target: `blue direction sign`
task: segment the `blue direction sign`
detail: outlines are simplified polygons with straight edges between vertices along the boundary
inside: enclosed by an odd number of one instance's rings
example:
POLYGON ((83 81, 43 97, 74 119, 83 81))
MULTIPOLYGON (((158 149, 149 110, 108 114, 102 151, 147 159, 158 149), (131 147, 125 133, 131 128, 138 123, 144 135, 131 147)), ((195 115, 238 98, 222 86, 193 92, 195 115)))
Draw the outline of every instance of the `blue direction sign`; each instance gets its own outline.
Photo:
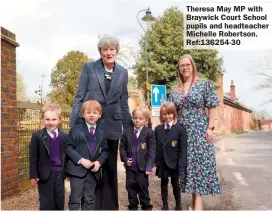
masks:
POLYGON ((163 100, 166 101, 166 86, 162 85, 158 85, 152 84, 151 87, 151 106, 160 106, 162 105, 161 101, 163 100))

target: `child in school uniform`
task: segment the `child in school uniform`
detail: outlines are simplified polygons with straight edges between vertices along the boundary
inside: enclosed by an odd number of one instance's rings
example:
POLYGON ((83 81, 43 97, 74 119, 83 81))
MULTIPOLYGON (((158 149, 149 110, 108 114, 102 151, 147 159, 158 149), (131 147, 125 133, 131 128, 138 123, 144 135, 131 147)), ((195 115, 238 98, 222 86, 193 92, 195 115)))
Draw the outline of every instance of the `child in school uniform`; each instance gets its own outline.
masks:
POLYGON ((82 124, 76 125, 69 131, 68 137, 66 143, 66 152, 68 159, 66 172, 70 179, 71 194, 70 195, 68 205, 69 210, 79 210, 80 208, 83 210, 95 210, 95 194, 96 188, 101 177, 101 167, 105 162, 108 157, 108 149, 105 134, 99 127, 97 123, 102 113, 102 108, 98 101, 90 100, 82 104, 82 114, 85 120, 82 124))
POLYGON ((29 148, 30 166, 30 180, 32 184, 38 184, 38 189, 40 206, 40 210, 64 210, 64 203, 65 199, 64 195, 65 191, 64 187, 65 173, 65 156, 64 143, 67 137, 65 133, 59 129, 59 125, 61 122, 61 108, 59 105, 51 104, 46 104, 42 109, 42 119, 44 128, 33 133, 32 136, 29 148))
POLYGON ((139 199, 143 210, 152 210, 153 206, 150 204, 149 189, 149 183, 148 176, 152 174, 152 168, 154 164, 156 149, 156 143, 154 131, 146 126, 150 118, 150 114, 148 109, 142 107, 138 107, 132 111, 134 127, 124 130, 122 138, 120 142, 120 155, 121 159, 124 163, 126 170, 126 187, 128 194, 128 198, 129 204, 128 206, 129 210, 138 210, 139 199))
POLYGON ((155 161, 156 169, 156 174, 161 180, 161 187, 162 205, 162 210, 168 210, 168 181, 170 176, 173 189, 173 193, 176 203, 175 210, 182 210, 181 203, 181 195, 180 188, 178 182, 180 174, 184 174, 186 167, 187 142, 186 137, 186 132, 184 127, 179 123, 177 123, 177 113, 176 108, 174 103, 170 102, 165 102, 160 109, 160 122, 162 123, 155 128, 156 144, 156 157, 155 161))

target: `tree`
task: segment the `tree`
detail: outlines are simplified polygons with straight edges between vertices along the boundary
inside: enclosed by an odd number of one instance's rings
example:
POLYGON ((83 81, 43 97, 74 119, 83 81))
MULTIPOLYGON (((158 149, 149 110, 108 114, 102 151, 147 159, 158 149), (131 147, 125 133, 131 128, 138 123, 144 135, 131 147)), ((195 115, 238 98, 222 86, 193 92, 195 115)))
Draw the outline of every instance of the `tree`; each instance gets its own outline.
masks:
POLYGON ((250 65, 249 69, 255 77, 254 78, 253 83, 257 82, 257 86, 255 83, 253 86, 254 89, 257 89, 265 92, 266 94, 265 100, 260 104, 268 104, 272 103, 272 76, 271 72, 272 68, 271 54, 272 52, 271 50, 267 50, 267 51, 256 52, 258 53, 258 56, 254 58, 256 59, 250 65))
POLYGON ((270 119, 271 117, 271 113, 270 115, 268 111, 264 109, 259 110, 251 109, 253 110, 253 114, 252 114, 254 118, 254 119, 259 120, 263 120, 270 119))
POLYGON ((24 77, 23 79, 22 75, 17 72, 16 75, 16 91, 17 101, 29 101, 29 97, 26 94, 26 89, 27 87, 24 82, 24 77))
POLYGON ((136 89, 137 86, 135 85, 137 85, 135 77, 131 76, 128 78, 128 90, 132 90, 136 89))
MULTIPOLYGON (((177 68, 176 66, 179 58, 185 54, 191 54, 196 62, 201 77, 204 77, 214 81, 216 80, 218 73, 222 72, 222 59, 217 58, 218 51, 214 50, 185 50, 183 46, 183 13, 176 8, 173 7, 168 9, 164 12, 163 16, 156 20, 147 31, 147 40, 148 44, 147 49, 148 53, 149 83, 166 85, 168 90, 178 80, 177 73, 177 68)), ((138 85, 143 88, 145 87, 146 78, 145 61, 144 40, 143 36, 139 43, 140 47, 139 57, 134 67, 137 78, 138 85)))
POLYGON ((77 89, 79 76, 82 68, 83 64, 89 61, 93 61, 93 59, 89 58, 88 57, 85 53, 78 51, 70 51, 61 59, 59 59, 52 71, 51 76, 51 82, 50 86, 52 87, 52 91, 51 92, 48 96, 49 96, 52 102, 60 103, 60 104, 68 106, 72 106, 74 98, 75 93, 77 89))
POLYGON ((133 68, 133 65, 135 62, 136 53, 134 48, 131 46, 127 44, 123 45, 122 43, 120 46, 120 49, 117 56, 117 62, 121 64, 124 67, 128 69, 128 70, 133 68))
MULTIPOLYGON (((272 73, 271 75, 272 65, 271 58, 267 57, 266 59, 265 57, 265 62, 263 63, 258 63, 254 68, 256 72, 257 76, 261 77, 261 80, 257 88, 261 90, 272 90, 272 73)), ((268 97, 264 104, 271 103, 272 103, 272 93, 271 91, 270 95, 266 96, 268 97)), ((272 52, 270 51, 268 55, 271 55, 272 52)))

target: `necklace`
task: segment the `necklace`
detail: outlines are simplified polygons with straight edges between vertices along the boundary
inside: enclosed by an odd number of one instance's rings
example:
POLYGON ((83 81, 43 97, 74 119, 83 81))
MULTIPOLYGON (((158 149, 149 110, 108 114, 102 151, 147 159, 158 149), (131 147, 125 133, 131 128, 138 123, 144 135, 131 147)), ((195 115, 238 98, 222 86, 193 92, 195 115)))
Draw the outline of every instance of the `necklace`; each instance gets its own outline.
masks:
POLYGON ((108 72, 104 66, 104 75, 107 80, 112 80, 114 75, 114 72, 108 72))

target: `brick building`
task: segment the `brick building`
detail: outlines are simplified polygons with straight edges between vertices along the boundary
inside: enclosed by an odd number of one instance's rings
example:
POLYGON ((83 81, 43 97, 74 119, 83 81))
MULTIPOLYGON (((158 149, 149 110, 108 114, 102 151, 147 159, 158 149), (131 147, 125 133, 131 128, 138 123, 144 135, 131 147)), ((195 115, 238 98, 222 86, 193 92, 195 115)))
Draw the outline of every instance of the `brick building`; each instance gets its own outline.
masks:
POLYGON ((261 122, 261 129, 267 131, 272 131, 272 119, 268 120, 263 120, 259 121, 261 122))
POLYGON ((1 196, 4 197, 12 195, 18 192, 18 141, 17 126, 16 103, 16 49, 19 45, 16 41, 15 35, 4 28, 1 27, 1 100, 1 166, 1 196))
POLYGON ((244 105, 240 103, 237 99, 235 90, 235 86, 233 80, 231 81, 230 90, 229 94, 223 92, 223 77, 221 74, 218 78, 217 83, 218 88, 217 90, 217 94, 220 100, 220 105, 217 109, 216 111, 215 126, 215 133, 218 134, 229 134, 235 132, 249 131, 250 130, 254 127, 254 121, 252 117, 252 110, 251 110, 244 105))

